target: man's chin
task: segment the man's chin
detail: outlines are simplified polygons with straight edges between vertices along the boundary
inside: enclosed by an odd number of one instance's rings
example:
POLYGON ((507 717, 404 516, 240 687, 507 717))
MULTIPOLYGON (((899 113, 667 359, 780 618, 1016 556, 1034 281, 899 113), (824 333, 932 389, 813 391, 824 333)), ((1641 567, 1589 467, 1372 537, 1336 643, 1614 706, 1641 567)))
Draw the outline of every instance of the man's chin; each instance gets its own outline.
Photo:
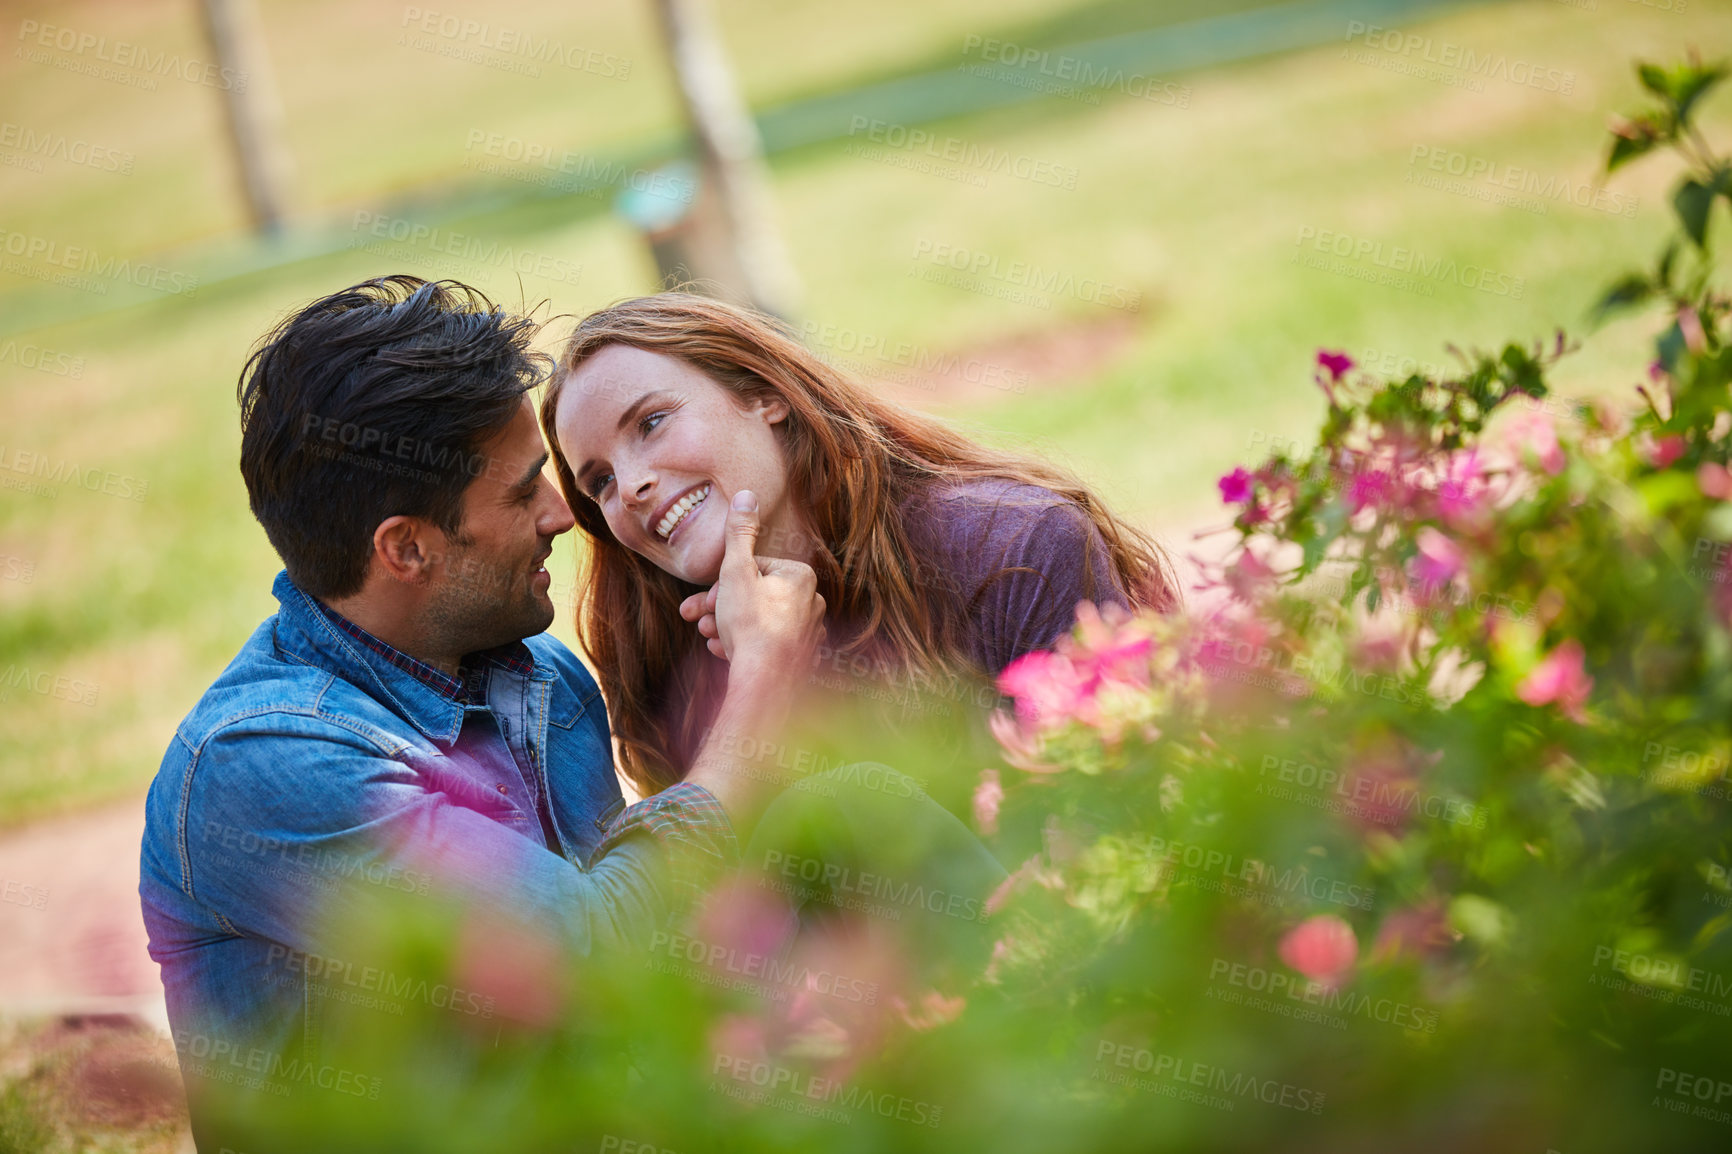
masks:
POLYGON ((523 636, 531 636, 547 631, 553 624, 557 615, 556 608, 547 592, 538 591, 533 596, 533 601, 529 610, 525 615, 525 620, 534 626, 523 636))
POLYGON ((499 605, 490 621, 498 630, 490 644, 478 648, 493 648, 514 643, 547 631, 555 621, 556 611, 550 598, 544 593, 536 593, 524 601, 507 605, 499 605))

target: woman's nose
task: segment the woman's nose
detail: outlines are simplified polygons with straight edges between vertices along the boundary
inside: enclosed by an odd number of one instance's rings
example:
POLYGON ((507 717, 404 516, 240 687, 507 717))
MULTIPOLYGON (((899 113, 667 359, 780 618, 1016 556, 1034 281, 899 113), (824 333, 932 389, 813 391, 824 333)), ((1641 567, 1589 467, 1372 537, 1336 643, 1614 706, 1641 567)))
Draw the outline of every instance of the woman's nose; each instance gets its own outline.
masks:
POLYGON ((627 503, 635 506, 647 500, 653 491, 656 479, 652 470, 645 469, 640 473, 629 476, 622 474, 618 479, 621 491, 627 503))

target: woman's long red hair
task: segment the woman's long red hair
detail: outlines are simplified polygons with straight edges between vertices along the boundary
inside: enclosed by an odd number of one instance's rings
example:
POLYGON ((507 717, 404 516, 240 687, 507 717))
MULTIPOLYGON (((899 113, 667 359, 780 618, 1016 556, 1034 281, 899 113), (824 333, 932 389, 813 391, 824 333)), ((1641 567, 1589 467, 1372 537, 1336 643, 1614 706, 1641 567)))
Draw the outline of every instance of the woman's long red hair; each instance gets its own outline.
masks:
POLYGON ((1165 610, 1177 605, 1176 583, 1165 555, 1148 537, 1115 517, 1071 474, 1037 458, 990 449, 935 421, 879 399, 844 378, 772 319, 707 297, 673 291, 617 303, 582 320, 568 343, 539 412, 559 482, 590 548, 579 561, 575 614, 578 639, 597 670, 626 775, 645 796, 681 780, 709 726, 725 675, 725 664, 709 654, 696 630, 676 610, 692 587, 615 541, 598 506, 580 490, 555 433, 555 415, 570 373, 604 347, 617 344, 681 358, 747 405, 757 399, 780 398, 790 413, 778 427, 787 460, 789 488, 817 538, 813 562, 832 622, 847 622, 848 636, 830 638, 842 651, 885 654, 916 678, 973 668, 965 647, 967 599, 929 574, 911 547, 901 514, 905 502, 935 482, 999 477, 1052 490, 1084 510, 1105 539, 1114 575, 1136 605, 1165 610))

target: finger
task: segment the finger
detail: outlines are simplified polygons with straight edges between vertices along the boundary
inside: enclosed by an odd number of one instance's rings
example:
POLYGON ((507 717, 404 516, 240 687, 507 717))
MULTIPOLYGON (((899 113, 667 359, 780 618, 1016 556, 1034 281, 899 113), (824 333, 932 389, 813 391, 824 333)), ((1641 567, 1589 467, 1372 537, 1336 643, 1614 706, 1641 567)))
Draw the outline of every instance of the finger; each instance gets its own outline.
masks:
POLYGON ((698 620, 706 610, 705 603, 705 594, 694 594, 682 600, 679 606, 679 612, 681 617, 689 622, 698 620))
POLYGON ((710 652, 716 656, 726 660, 727 656, 725 649, 721 641, 716 639, 711 639, 707 643, 710 652))
POLYGON ((707 638, 714 639, 719 638, 719 632, 714 615, 706 615, 697 622, 698 631, 707 638))
POLYGON ((759 529, 757 497, 752 491, 743 489, 734 494, 726 523, 724 553, 721 570, 724 575, 731 575, 740 581, 753 581, 759 576, 758 566, 753 562, 759 529))
POLYGON ((817 575, 811 565, 801 561, 767 556, 757 558, 759 571, 764 575, 778 575, 801 579, 809 579, 815 583, 817 575))
POLYGON ((716 608, 718 593, 718 586, 712 586, 708 592, 704 595, 703 600, 704 612, 713 614, 716 608))

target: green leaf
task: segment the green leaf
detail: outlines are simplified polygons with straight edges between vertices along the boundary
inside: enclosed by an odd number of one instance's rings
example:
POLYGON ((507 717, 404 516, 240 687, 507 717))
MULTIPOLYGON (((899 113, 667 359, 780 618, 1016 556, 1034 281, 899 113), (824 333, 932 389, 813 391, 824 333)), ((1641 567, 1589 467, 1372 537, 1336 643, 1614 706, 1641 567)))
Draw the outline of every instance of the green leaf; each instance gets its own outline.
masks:
POLYGON ((1595 306, 1592 312, 1594 323, 1598 324, 1614 313, 1630 308, 1647 300, 1654 294, 1654 287, 1647 278, 1639 274, 1629 274, 1617 281, 1612 286, 1595 306))
POLYGON ((1680 122, 1687 122, 1694 104, 1709 90, 1727 75, 1727 65, 1723 62, 1706 67, 1685 65, 1675 82, 1675 96, 1677 107, 1677 115, 1680 122))
POLYGON ((1692 178, 1686 180, 1674 194, 1673 205, 1686 232, 1699 248, 1706 248, 1706 236, 1710 211, 1714 201, 1715 189, 1692 178))
POLYGON ((1651 137, 1632 138, 1621 135, 1614 135, 1612 145, 1605 164, 1605 171, 1609 173, 1652 150, 1658 139, 1651 137))
POLYGON ((1637 68, 1638 77, 1643 86, 1654 95, 1670 101, 1675 101, 1672 79, 1664 69, 1657 65, 1645 63, 1640 63, 1637 68))
POLYGON ((1448 912, 1449 924, 1466 937, 1487 948, 1495 948, 1507 942, 1515 927, 1515 918, 1508 909, 1491 899, 1479 895, 1462 894, 1451 901, 1448 912))
POLYGON ((1688 351, 1680 327, 1674 322, 1656 341, 1657 358, 1668 373, 1676 375, 1680 362, 1688 351))
POLYGON ((1677 122, 1669 110, 1645 112, 1628 119, 1620 119, 1613 124, 1613 141, 1606 165, 1606 171, 1610 173, 1625 163, 1650 151, 1659 144, 1668 143, 1676 138, 1677 122))
POLYGON ((1673 273, 1680 247, 1675 240, 1667 244, 1659 262, 1654 280, 1654 284, 1657 290, 1670 293, 1672 288, 1673 273))

